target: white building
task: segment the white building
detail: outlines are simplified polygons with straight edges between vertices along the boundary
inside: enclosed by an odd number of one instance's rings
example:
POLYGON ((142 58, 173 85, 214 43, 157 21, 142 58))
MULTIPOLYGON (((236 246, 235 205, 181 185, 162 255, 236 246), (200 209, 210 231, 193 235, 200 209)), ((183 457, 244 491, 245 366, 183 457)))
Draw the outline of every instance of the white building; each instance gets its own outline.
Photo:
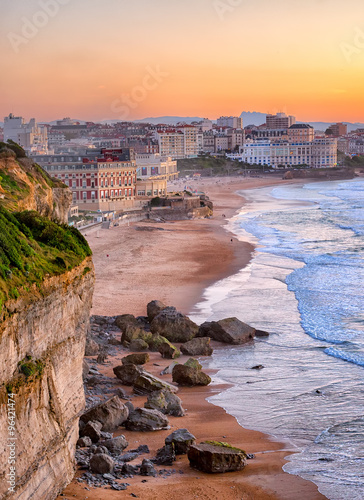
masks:
POLYGON ((161 176, 165 177, 167 181, 178 179, 177 162, 170 157, 163 157, 159 154, 136 154, 135 158, 136 162, 137 170, 137 178, 145 179, 154 176, 161 176))
POLYGON ((4 118, 4 141, 12 140, 21 146, 27 153, 40 154, 48 154, 48 147, 47 126, 40 126, 36 123, 34 118, 30 119, 29 123, 25 123, 23 117, 16 117, 10 113, 9 116, 4 118))

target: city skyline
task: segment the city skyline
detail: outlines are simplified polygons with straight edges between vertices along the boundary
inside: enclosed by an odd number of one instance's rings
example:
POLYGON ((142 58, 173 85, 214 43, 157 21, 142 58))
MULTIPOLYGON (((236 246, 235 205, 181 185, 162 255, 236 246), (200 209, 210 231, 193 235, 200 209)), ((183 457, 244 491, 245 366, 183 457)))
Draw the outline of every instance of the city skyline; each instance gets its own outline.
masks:
POLYGON ((344 7, 339 0, 293 0, 258 1, 253 4, 237 0, 200 0, 179 2, 172 0, 121 2, 90 0, 21 0, 14 2, 5 0, 2 10, 0 47, 2 54, 3 77, 0 84, 0 110, 3 117, 12 112, 29 118, 35 116, 39 122, 70 116, 82 120, 135 120, 153 116, 205 116, 214 119, 222 115, 238 116, 245 110, 273 113, 280 111, 297 116, 301 121, 364 122, 364 98, 361 89, 364 66, 364 22, 360 21, 364 6, 359 0, 349 0, 344 7))

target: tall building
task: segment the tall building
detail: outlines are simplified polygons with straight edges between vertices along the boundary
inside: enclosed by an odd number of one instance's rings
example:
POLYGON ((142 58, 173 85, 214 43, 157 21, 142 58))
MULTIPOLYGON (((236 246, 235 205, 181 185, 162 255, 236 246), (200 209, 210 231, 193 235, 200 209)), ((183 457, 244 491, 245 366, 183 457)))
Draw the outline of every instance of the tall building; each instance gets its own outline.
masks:
POLYGON ((314 129, 311 125, 307 124, 294 124, 289 127, 288 132, 288 138, 290 142, 313 141, 315 137, 315 133, 314 129))
POLYGON ((4 141, 12 140, 21 146, 29 154, 48 154, 48 146, 47 127, 38 125, 33 117, 27 124, 22 117, 15 117, 11 112, 9 116, 4 118, 4 141))
POLYGON ((270 129, 287 129, 293 125, 295 124, 296 120, 294 116, 288 116, 284 113, 278 113, 275 115, 270 114, 266 115, 266 127, 270 129))
POLYGON ((342 136, 347 135, 347 125, 342 123, 338 123, 331 125, 328 129, 332 131, 332 135, 337 138, 338 137, 342 136))
POLYGON ((227 127, 237 129, 242 129, 243 125, 241 117, 225 116, 221 116, 221 117, 217 119, 217 126, 220 127, 227 127))
POLYGON ((184 149, 184 135, 181 131, 173 129, 168 130, 161 130, 157 132, 158 143, 161 156, 169 156, 175 159, 181 159, 185 157, 184 149))

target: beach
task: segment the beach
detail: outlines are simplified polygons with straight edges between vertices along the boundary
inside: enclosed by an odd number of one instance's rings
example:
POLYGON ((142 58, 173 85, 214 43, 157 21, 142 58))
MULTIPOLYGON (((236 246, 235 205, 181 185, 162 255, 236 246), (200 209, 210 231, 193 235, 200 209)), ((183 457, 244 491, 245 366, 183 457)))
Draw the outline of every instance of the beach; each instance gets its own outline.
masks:
MULTIPOLYGON (((96 283, 92 314, 111 316, 123 314, 145 315, 147 302, 157 299, 187 314, 202 297, 203 291, 212 284, 243 269, 250 261, 255 246, 233 236, 226 228, 226 222, 244 205, 244 199, 235 191, 291 183, 277 178, 249 178, 200 179, 196 184, 196 189, 206 192, 214 204, 214 218, 162 223, 142 222, 105 230, 97 229, 87 230, 87 238, 92 249, 96 272, 96 283), (139 229, 148 226, 154 230, 139 229)), ((143 477, 137 476, 127 481, 130 485, 125 492, 99 489, 85 490, 85 485, 74 480, 59 498, 100 499, 129 498, 131 493, 144 500, 176 498, 226 499, 260 499, 313 500, 324 498, 313 483, 282 471, 286 456, 295 450, 286 442, 280 442, 265 434, 244 428, 222 408, 208 403, 206 399, 226 389, 226 385, 213 383, 207 387, 180 388, 178 394, 187 412, 183 418, 169 417, 171 430, 151 433, 136 433, 120 429, 117 434, 124 434, 129 442, 129 449, 147 443, 152 453, 142 458, 151 458, 164 443, 164 438, 176 428, 186 428, 196 436, 198 442, 205 440, 225 441, 255 455, 242 472, 208 475, 190 468, 186 456, 178 457, 173 467, 177 472, 167 477, 147 478, 147 482, 142 483, 143 477)), ((112 369, 128 351, 121 347, 117 357, 108 357, 108 364, 98 366, 100 373, 113 377, 112 369)), ((157 376, 169 362, 154 352, 146 369, 157 376)), ((138 396, 132 399, 133 406, 143 406, 145 398, 138 396)), ((215 342, 214 346, 217 351, 222 347, 215 342)))

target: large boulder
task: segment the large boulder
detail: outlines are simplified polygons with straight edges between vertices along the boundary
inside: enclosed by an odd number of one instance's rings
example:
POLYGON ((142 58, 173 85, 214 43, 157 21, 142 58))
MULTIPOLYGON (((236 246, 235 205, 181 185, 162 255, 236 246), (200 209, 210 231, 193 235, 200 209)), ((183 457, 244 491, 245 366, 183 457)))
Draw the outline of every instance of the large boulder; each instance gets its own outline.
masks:
POLYGON ((246 464, 246 455, 244 451, 240 449, 232 447, 226 443, 212 442, 207 441, 197 445, 191 445, 188 451, 188 457, 191 466, 203 472, 210 473, 220 473, 238 471, 243 469, 246 464))
POLYGON ((119 454, 128 446, 128 442, 125 437, 125 436, 121 435, 116 437, 102 442, 101 445, 107 448, 108 451, 112 454, 119 454))
POLYGON ((180 349, 183 354, 191 356, 209 356, 213 354, 213 350, 210 344, 211 339, 208 337, 198 337, 200 338, 195 338, 182 345, 180 349))
POLYGON ((135 352, 142 352, 147 350, 149 346, 147 342, 141 338, 135 338, 130 342, 129 347, 130 351, 135 352))
POLYGON ((176 455, 181 455, 187 453, 191 445, 195 443, 196 439, 194 435, 190 433, 187 429, 178 429, 165 438, 165 445, 173 444, 176 455))
POLYGON ((136 379, 134 383, 134 392, 138 394, 149 394, 153 392, 161 390, 166 389, 174 393, 178 391, 177 387, 170 384, 147 372, 143 371, 136 379))
POLYGON ((130 414, 128 419, 125 424, 126 429, 133 431, 140 431, 144 432, 160 430, 164 430, 169 428, 169 423, 167 417, 157 410, 141 408, 136 408, 135 411, 130 414))
POLYGON ((143 328, 143 324, 136 318, 133 315, 127 314, 115 317, 115 324, 120 328, 121 332, 121 344, 129 344, 132 340, 137 339, 141 339, 145 340, 144 337, 148 335, 143 328))
POLYGON ((147 304, 147 315, 149 322, 153 322, 152 321, 161 311, 167 307, 164 303, 158 300, 153 300, 147 304))
POLYGON ((156 456, 153 460, 153 464, 154 463, 158 465, 163 465, 172 466, 174 461, 176 460, 176 457, 173 443, 166 445, 159 449, 158 448, 156 456))
POLYGON ((85 356, 94 356, 99 354, 100 348, 99 344, 94 340, 90 338, 87 338, 86 340, 85 351, 85 356))
POLYGON ((123 365, 131 364, 138 365, 142 365, 148 362, 149 360, 149 354, 147 353, 133 353, 122 358, 122 361, 121 359, 123 365))
POLYGON ((98 421, 88 421, 86 425, 82 427, 80 434, 82 437, 86 437, 90 439, 93 443, 97 443, 100 440, 101 436, 102 428, 102 424, 98 421))
POLYGON ((112 472, 115 464, 114 461, 109 455, 105 454, 96 454, 91 457, 89 465, 92 472, 98 474, 107 474, 112 472))
POLYGON ((81 420, 85 423, 92 421, 99 421, 102 425, 102 430, 108 432, 114 430, 125 422, 129 414, 129 410, 122 402, 118 396, 115 396, 110 399, 88 410, 81 416, 81 420))
POLYGON ((123 385, 132 386, 140 375, 143 373, 143 369, 137 365, 131 364, 123 364, 113 368, 113 371, 116 377, 121 381, 123 385))
POLYGON ((180 355, 180 351, 170 342, 167 339, 159 346, 158 350, 162 356, 163 358, 170 359, 174 359, 179 357, 180 355))
POLYGON ((209 384, 211 382, 211 378, 208 375, 201 371, 201 365, 195 360, 191 359, 183 365, 178 363, 173 369, 172 374, 172 380, 179 385, 184 386, 195 386, 200 385, 204 386, 209 384))
POLYGON ((86 436, 79 438, 76 444, 77 447, 80 448, 89 447, 92 445, 92 441, 90 437, 86 436))
POLYGON ((186 316, 179 312, 173 307, 166 307, 152 321, 150 326, 152 334, 158 334, 165 337, 168 340, 172 342, 187 342, 197 335, 199 328, 197 325, 186 316))
POLYGON ((178 417, 184 416, 184 411, 182 407, 182 403, 180 398, 176 395, 172 393, 169 389, 163 389, 163 390, 155 392, 149 395, 147 401, 144 405, 145 408, 152 409, 156 409, 162 413, 178 417))
POLYGON ((166 338, 160 335, 156 334, 157 335, 152 335, 150 339, 148 341, 148 346, 150 351, 155 352, 159 352, 159 349, 162 344, 169 341, 166 338))
POLYGON ((234 317, 217 321, 207 322, 204 323, 200 326, 198 334, 199 337, 210 337, 217 341, 235 345, 239 344, 243 344, 253 339, 255 335, 255 329, 234 317))
POLYGON ((149 460, 148 459, 144 459, 142 462, 140 469, 140 475, 145 476, 153 476, 153 477, 157 476, 157 472, 154 467, 153 463, 149 460))

